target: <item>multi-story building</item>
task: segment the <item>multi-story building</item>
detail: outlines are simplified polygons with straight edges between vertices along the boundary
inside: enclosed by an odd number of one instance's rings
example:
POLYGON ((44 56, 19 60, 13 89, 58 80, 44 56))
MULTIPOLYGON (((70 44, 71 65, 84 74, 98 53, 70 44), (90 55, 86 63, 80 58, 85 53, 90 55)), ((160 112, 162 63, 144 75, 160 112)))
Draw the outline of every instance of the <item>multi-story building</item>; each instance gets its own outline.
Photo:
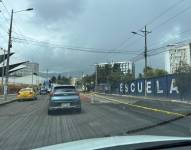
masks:
POLYGON ((39 64, 34 62, 29 62, 24 65, 26 67, 13 73, 13 75, 18 76, 25 76, 35 74, 39 74, 39 64))
POLYGON ((127 74, 129 72, 130 73, 134 73, 134 69, 135 67, 133 62, 127 61, 123 61, 125 62, 114 62, 113 65, 115 64, 119 64, 120 66, 121 71, 125 74, 127 74))
POLYGON ((168 62, 165 63, 169 63, 165 65, 168 66, 167 69, 168 72, 172 74, 175 73, 178 68, 183 64, 191 64, 191 43, 188 44, 176 46, 171 47, 169 50, 169 58, 168 62))
POLYGON ((100 66, 104 66, 109 64, 113 66, 116 64, 119 64, 120 66, 121 71, 125 74, 129 73, 128 72, 133 74, 134 76, 135 74, 135 64, 133 62, 129 61, 125 61, 121 62, 117 62, 105 63, 101 63, 97 64, 100 66))

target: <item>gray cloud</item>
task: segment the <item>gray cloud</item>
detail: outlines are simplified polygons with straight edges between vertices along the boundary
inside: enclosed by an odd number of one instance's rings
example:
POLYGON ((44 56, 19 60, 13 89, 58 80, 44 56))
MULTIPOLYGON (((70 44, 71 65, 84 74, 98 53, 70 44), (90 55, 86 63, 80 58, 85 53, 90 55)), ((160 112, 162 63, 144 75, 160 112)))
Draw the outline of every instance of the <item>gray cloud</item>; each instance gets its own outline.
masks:
POLYGON ((31 6, 34 7, 37 15, 39 17, 45 22, 54 23, 55 21, 62 20, 62 21, 67 20, 73 18, 74 18, 79 15, 82 11, 83 10, 84 0, 31 0, 29 1, 31 6))
MULTIPOLYGON (((55 41, 62 45, 85 47, 91 47, 99 49, 99 48, 107 50, 118 48, 123 41, 126 40, 126 44, 122 47, 123 51, 134 50, 143 52, 144 48, 144 39, 135 35, 131 35, 131 31, 137 31, 151 20, 162 12, 175 2, 171 0, 162 0, 158 1, 148 0, 103 0, 44 0, 28 0, 29 4, 28 5, 35 8, 35 14, 31 21, 31 28, 26 28, 26 30, 30 30, 30 35, 36 39, 40 40, 55 41), (128 38, 132 36, 129 40, 128 38)), ((89 70, 90 66, 96 63, 114 60, 115 61, 124 61, 130 59, 137 54, 132 55, 127 53, 123 54, 97 54, 73 51, 49 47, 38 47, 29 44, 26 51, 19 52, 20 56, 24 56, 31 60, 39 62, 42 70, 48 69, 53 71, 64 72, 62 71, 84 70, 84 71, 89 70)), ((190 13, 189 11, 165 24, 158 26, 159 24, 189 5, 189 1, 185 0, 181 5, 173 9, 152 24, 148 24, 148 29, 153 31, 148 37, 148 49, 159 47, 169 42, 173 42, 181 39, 185 37, 190 37, 189 34, 184 35, 180 35, 177 33, 189 28, 189 19, 190 13), (179 30, 175 30, 177 26, 179 30)), ((164 54, 149 58, 149 62, 152 67, 164 68, 164 54)), ((136 72, 142 72, 144 63, 143 60, 136 63, 136 72)))

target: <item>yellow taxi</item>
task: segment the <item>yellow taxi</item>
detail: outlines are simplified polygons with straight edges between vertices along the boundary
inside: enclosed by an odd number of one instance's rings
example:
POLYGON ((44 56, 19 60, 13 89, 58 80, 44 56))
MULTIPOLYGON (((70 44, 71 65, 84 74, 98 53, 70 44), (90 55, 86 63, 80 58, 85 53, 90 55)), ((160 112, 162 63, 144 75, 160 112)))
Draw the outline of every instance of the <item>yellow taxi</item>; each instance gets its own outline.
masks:
POLYGON ((20 90, 17 95, 17 100, 37 100, 37 95, 33 88, 24 88, 20 90))

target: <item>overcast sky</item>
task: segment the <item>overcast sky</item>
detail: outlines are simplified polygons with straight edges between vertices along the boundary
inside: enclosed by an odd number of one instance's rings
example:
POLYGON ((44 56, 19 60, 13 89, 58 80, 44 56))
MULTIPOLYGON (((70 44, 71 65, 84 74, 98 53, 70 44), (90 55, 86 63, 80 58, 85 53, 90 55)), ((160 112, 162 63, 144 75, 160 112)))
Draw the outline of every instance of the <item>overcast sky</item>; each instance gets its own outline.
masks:
MULTIPOLYGON (((152 33, 148 35, 148 49, 156 48, 168 44, 190 38, 191 31, 180 34, 182 32, 191 28, 190 16, 191 14, 191 8, 190 0, 120 0, 16 0, 4 0, 5 5, 9 11, 13 8, 15 10, 21 10, 26 8, 33 7, 35 11, 14 14, 13 35, 14 38, 23 38, 19 33, 38 41, 44 41, 61 46, 61 48, 46 44, 41 44, 28 40, 20 41, 13 39, 13 47, 11 50, 15 52, 15 56, 12 57, 12 61, 28 60, 40 63, 40 70, 44 71, 47 69, 52 72, 83 72, 88 73, 92 72, 94 67, 93 64, 101 62, 122 61, 127 61, 144 51, 144 38, 132 34, 131 31, 139 31, 146 24, 148 24, 148 30, 152 30, 152 33), (126 53, 120 54, 109 54, 82 52, 64 48, 65 47, 93 48, 105 51, 119 50, 126 53), (170 7, 171 7, 167 13, 156 20, 152 20, 165 11, 170 7), (174 16, 175 17, 165 23, 166 20, 174 16), (133 54, 127 51, 134 51, 133 54), (173 5, 178 2, 180 4, 173 5)), ((2 3, 0 5, 0 18, 1 22, 0 27, 0 47, 7 48, 7 42, 8 36, 7 34, 10 17, 2 3)), ((165 68, 165 53, 149 58, 148 64, 153 67, 161 68, 165 68)), ((136 73, 142 72, 145 61, 141 60, 136 62, 136 73)))

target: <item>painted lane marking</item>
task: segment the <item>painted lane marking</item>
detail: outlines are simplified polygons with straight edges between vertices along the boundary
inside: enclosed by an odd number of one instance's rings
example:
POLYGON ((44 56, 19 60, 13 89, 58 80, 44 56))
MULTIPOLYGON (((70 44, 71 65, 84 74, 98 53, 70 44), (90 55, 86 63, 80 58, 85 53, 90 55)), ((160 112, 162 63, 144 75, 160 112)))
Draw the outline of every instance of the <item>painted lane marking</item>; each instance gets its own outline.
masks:
POLYGON ((95 94, 95 96, 106 99, 111 101, 118 102, 119 103, 128 105, 134 107, 143 109, 153 111, 162 113, 170 115, 180 116, 185 117, 186 115, 179 113, 168 111, 160 109, 153 108, 149 107, 142 106, 133 104, 131 104, 127 102, 120 101, 112 98, 107 98, 109 97, 102 96, 95 94))
MULTIPOLYGON (((187 101, 178 100, 174 99, 160 99, 156 97, 150 97, 138 96, 128 95, 114 94, 107 94, 109 97, 111 95, 116 96, 120 96, 128 98, 136 99, 138 99, 136 98, 145 100, 158 101, 167 102, 178 103, 187 104, 191 105, 191 103, 187 101)), ((104 93, 99 93, 102 94, 106 94, 104 93)), ((98 92, 97 94, 99 94, 98 92)))

